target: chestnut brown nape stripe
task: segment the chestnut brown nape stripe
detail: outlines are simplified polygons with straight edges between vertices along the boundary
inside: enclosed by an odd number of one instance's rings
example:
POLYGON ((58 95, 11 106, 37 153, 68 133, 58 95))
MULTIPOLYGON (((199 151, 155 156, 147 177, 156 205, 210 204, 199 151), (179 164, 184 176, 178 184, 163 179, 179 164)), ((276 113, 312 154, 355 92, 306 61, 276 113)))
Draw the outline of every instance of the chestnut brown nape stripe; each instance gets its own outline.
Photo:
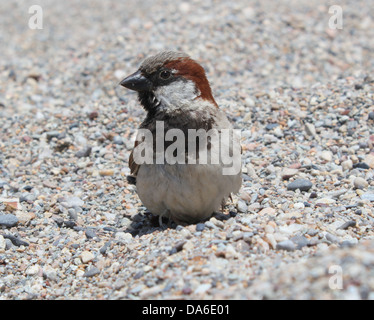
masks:
POLYGON ((211 88, 206 76, 204 68, 194 60, 189 58, 185 58, 183 59, 179 59, 165 64, 166 68, 177 70, 176 75, 180 75, 187 79, 192 80, 196 85, 200 92, 200 98, 212 102, 218 109, 218 105, 213 97, 211 88))

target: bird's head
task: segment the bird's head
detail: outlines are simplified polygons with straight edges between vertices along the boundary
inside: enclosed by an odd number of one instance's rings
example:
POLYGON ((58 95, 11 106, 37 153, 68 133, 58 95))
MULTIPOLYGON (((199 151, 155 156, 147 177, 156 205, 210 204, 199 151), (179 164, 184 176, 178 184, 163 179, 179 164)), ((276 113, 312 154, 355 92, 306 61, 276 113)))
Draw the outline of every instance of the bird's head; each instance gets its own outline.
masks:
POLYGON ((199 99, 205 100, 217 106, 212 94, 210 86, 202 66, 192 59, 186 54, 181 52, 163 51, 144 60, 137 71, 124 79, 119 83, 125 87, 138 92, 140 102, 147 111, 156 111, 157 109, 170 110, 174 108, 182 108, 189 105, 199 99))

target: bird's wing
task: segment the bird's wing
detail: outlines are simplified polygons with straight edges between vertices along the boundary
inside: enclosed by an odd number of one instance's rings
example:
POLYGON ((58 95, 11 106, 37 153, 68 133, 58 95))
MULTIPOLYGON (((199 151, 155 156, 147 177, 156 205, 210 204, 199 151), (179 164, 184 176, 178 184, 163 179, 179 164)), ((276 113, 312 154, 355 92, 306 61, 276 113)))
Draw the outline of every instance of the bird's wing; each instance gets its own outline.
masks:
MULTIPOLYGON (((133 153, 134 149, 133 149, 130 154, 129 159, 129 166, 131 174, 127 176, 127 181, 131 184, 136 184, 136 178, 140 165, 135 162, 134 159, 133 153)), ((135 141, 134 147, 135 149, 140 142, 141 141, 135 141)))

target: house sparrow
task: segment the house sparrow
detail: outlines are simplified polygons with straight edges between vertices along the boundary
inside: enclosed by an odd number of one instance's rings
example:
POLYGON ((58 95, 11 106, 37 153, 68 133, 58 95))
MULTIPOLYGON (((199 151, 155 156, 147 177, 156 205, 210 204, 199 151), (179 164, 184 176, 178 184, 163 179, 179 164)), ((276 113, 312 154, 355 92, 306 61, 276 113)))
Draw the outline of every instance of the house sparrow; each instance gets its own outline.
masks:
MULTIPOLYGON (((186 139, 183 143, 185 155, 182 160, 197 154, 187 149, 188 142, 196 142, 198 150, 212 150, 212 140, 198 141, 188 140, 190 129, 209 131, 214 128, 220 138, 224 129, 232 131, 232 127, 226 116, 219 108, 213 97, 212 92, 203 67, 183 52, 163 51, 144 60, 137 71, 119 83, 126 88, 137 91, 139 101, 148 114, 139 129, 148 129, 157 141, 156 133, 158 124, 162 122, 162 135, 171 129, 178 129, 185 134, 186 139)), ((233 161, 239 164, 239 168, 231 174, 224 174, 223 169, 225 165, 222 160, 210 163, 202 162, 198 155, 196 163, 191 162, 162 163, 156 162, 139 164, 135 158, 135 148, 143 141, 137 138, 134 149, 131 153, 129 160, 129 164, 131 171, 128 181, 136 185, 138 195, 143 203, 153 214, 158 215, 162 225, 162 217, 167 217, 177 223, 183 225, 197 222, 208 218, 223 206, 232 193, 238 193, 242 183, 241 174, 241 152, 234 152, 234 146, 228 146, 228 152, 234 155, 233 161)), ((166 150, 173 142, 162 137, 163 146, 162 151, 166 150)), ((152 154, 155 161, 156 153, 153 148, 152 154)), ((236 142, 240 142, 236 135, 236 142)), ((152 149, 152 144, 147 147, 152 149)))

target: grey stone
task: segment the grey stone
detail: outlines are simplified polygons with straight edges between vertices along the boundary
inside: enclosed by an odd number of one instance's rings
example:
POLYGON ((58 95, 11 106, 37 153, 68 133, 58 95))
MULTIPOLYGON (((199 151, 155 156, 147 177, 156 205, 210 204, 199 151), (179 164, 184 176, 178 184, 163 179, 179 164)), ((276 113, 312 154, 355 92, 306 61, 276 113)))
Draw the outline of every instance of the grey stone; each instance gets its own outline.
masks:
POLYGON ((355 227, 356 225, 356 221, 350 220, 352 221, 348 221, 344 223, 344 224, 337 228, 338 229, 346 230, 350 227, 355 227))
POLYGON ((248 209, 248 207, 244 201, 240 200, 239 200, 237 204, 237 210, 242 213, 246 213, 248 209))
POLYGON ((88 239, 91 239, 97 236, 94 229, 90 228, 88 228, 85 230, 85 234, 88 239))
POLYGON ((85 277, 90 277, 100 274, 100 270, 96 267, 93 267, 93 266, 87 270, 83 275, 85 277))
POLYGON ((361 199, 364 200, 368 200, 373 202, 374 200, 374 193, 365 193, 361 195, 361 199))
POLYGON ((287 187, 288 190, 294 191, 298 189, 301 191, 307 191, 313 186, 312 182, 306 179, 296 179, 296 180, 290 183, 287 187))
POLYGON ((296 248, 296 246, 294 242, 290 240, 285 240, 278 243, 277 242, 276 248, 277 250, 294 251, 296 248))
POLYGON ((82 201, 79 197, 71 196, 66 198, 67 207, 70 208, 76 207, 80 207, 84 205, 84 201, 82 201))
POLYGON ((311 136, 315 136, 316 135, 316 131, 315 126, 311 123, 306 123, 305 126, 305 130, 307 134, 307 135, 311 136))
POLYGON ((118 135, 113 138, 113 143, 119 145, 123 145, 124 143, 124 141, 122 137, 118 135))
POLYGON ((52 140, 51 139, 56 137, 57 138, 60 134, 60 132, 58 131, 50 131, 46 133, 46 136, 48 140, 52 140))
POLYGON ((91 146, 87 146, 81 149, 77 152, 76 152, 75 156, 79 158, 86 157, 87 157, 91 154, 92 148, 91 146))
POLYGON ((368 183, 364 178, 359 177, 355 178, 355 179, 353 183, 355 188, 358 189, 362 189, 367 188, 369 184, 368 183))
POLYGON ((325 237, 328 242, 333 243, 338 243, 341 241, 336 236, 329 233, 326 233, 325 237))
POLYGON ((205 224, 203 223, 198 223, 196 226, 196 231, 198 231, 199 232, 204 230, 205 228, 205 224))
POLYGON ((305 236, 295 236, 290 239, 290 240, 295 243, 295 244, 298 250, 299 249, 300 249, 308 245, 309 241, 308 240, 305 236))
POLYGON ((4 234, 3 237, 10 240, 11 241, 13 245, 17 246, 21 246, 21 245, 25 246, 29 246, 29 243, 18 238, 12 235, 8 234, 4 234))
POLYGON ((105 254, 108 249, 109 249, 111 245, 111 241, 107 241, 103 246, 104 247, 101 247, 99 251, 101 254, 105 254))
POLYGON ((0 215, 0 225, 7 227, 9 227, 9 228, 14 226, 18 223, 18 219, 15 215, 11 214, 2 214, 4 215, 0 215))

